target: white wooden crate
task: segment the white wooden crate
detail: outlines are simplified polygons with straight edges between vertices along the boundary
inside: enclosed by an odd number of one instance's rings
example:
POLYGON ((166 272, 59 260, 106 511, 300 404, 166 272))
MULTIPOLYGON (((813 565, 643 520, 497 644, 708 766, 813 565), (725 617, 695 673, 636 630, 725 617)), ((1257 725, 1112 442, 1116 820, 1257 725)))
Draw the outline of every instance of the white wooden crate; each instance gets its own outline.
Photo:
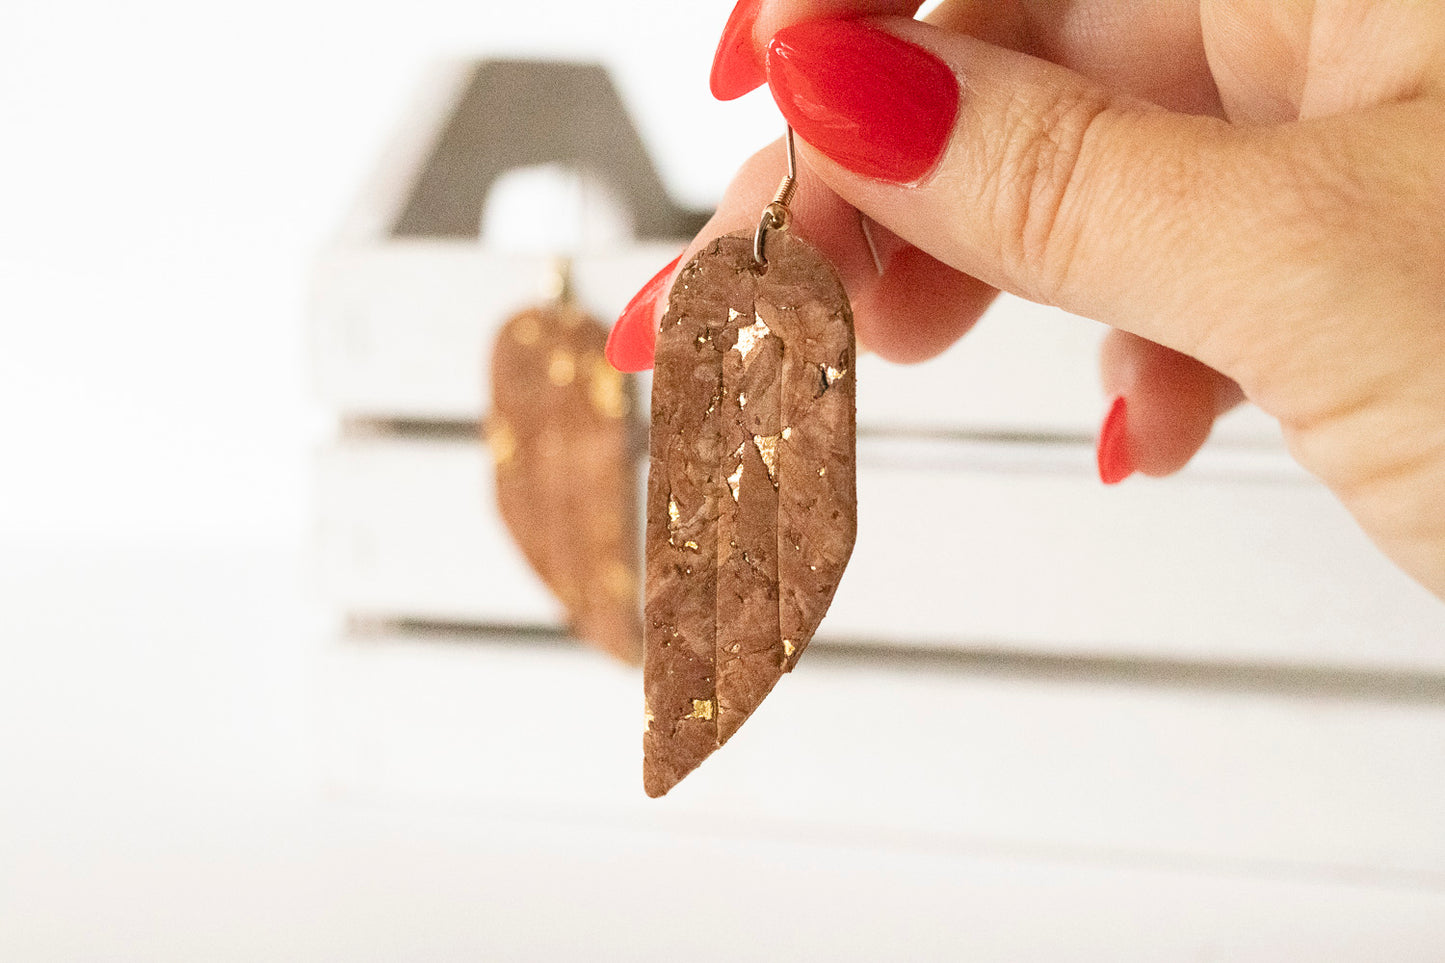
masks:
MULTIPOLYGON (((903 647, 991 648, 1073 654, 1445 672, 1445 607, 1384 560, 1327 492, 1267 454, 1208 455, 1178 480, 1103 488, 1092 476, 1087 447, 948 442, 865 439, 859 446, 859 542, 819 638, 863 639, 903 647)), ((320 530, 327 592, 340 607, 358 616, 556 627, 559 611, 510 542, 494 510, 491 461, 474 439, 381 437, 343 441, 320 456, 320 530)))
MULTIPOLYGON (((473 78, 473 65, 457 64, 440 68, 423 89, 405 127, 333 243, 318 261, 313 282, 312 329, 317 386, 325 404, 345 418, 474 421, 482 416, 487 393, 485 351, 511 313, 540 299, 551 277, 550 256, 507 250, 503 238, 460 237, 450 233, 393 232, 418 190, 418 182, 451 128, 471 122, 455 113, 473 78)), ((1103 412, 1096 372, 1102 325, 1004 295, 962 344, 927 364, 897 367, 870 356, 859 361, 860 428, 865 431, 914 430, 1091 437, 1103 412)), ((680 238, 620 242, 571 250, 577 300, 606 321, 616 317, 633 293, 684 246, 680 238)), ((1278 434, 1272 421, 1247 407, 1225 419, 1216 432, 1215 445, 1278 446, 1278 434)), ((481 208, 483 198, 464 195, 457 203, 481 208)), ((666 199, 623 197, 618 200, 655 205, 666 199)))
MULTIPOLYGON (((1109 493, 1088 479, 1088 449, 1102 406, 1094 379, 1100 325, 1005 297, 962 344, 929 363, 904 368, 867 356, 859 362, 859 425, 874 462, 863 471, 864 535, 829 630, 892 639, 903 645, 965 643, 1179 658, 1301 658, 1307 649, 1344 663, 1438 664, 1437 656, 1420 654, 1421 638, 1440 632, 1441 612, 1372 554, 1330 500, 1284 461, 1276 429, 1259 412, 1246 408, 1225 418, 1204 460, 1209 464, 1196 481, 1157 487, 1141 480, 1109 493), (905 437, 913 449, 886 446, 905 437), (1272 533, 1264 552, 1258 534, 1272 533)), ((558 613, 523 566, 494 516, 479 453, 433 432, 406 437, 405 428, 427 422, 474 427, 485 414, 489 344, 509 315, 540 297, 553 268, 546 253, 502 250, 466 235, 453 207, 481 212, 490 181, 436 179, 476 149, 479 72, 464 64, 439 71, 388 158, 317 267, 313 327, 317 381, 323 400, 343 421, 403 428, 393 447, 353 431, 323 453, 319 494, 331 597, 352 615, 554 625, 558 613)), ((573 280, 578 299, 604 319, 614 316, 635 289, 683 244, 672 238, 573 251, 573 280)))

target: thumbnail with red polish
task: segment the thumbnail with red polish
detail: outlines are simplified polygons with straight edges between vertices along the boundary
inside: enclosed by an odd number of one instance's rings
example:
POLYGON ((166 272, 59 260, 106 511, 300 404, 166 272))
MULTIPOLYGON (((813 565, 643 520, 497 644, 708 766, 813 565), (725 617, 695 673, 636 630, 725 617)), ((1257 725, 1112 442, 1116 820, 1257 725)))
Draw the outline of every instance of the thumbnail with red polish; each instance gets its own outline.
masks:
POLYGON ((656 338, 655 314, 658 298, 662 295, 680 259, 680 255, 664 267, 638 291, 624 309, 609 335, 605 351, 607 360, 619 371, 631 373, 652 369, 656 338))
POLYGON ((915 182, 933 169, 949 140, 958 108, 959 86, 951 68, 932 53, 860 20, 824 20, 797 24, 780 30, 770 42, 766 57, 766 75, 773 95, 788 122, 805 141, 848 169, 873 178, 900 183, 915 182))
POLYGON ((710 86, 713 96, 719 100, 735 99, 761 86, 765 81, 763 66, 753 44, 752 33, 762 0, 740 0, 734 8, 723 30, 711 69, 710 86))
POLYGON ((1127 427, 1127 405, 1124 396, 1120 395, 1115 398, 1103 422, 1098 439, 1097 462, 1100 479, 1107 485, 1118 484, 1134 473, 1135 465, 1130 446, 1127 427))

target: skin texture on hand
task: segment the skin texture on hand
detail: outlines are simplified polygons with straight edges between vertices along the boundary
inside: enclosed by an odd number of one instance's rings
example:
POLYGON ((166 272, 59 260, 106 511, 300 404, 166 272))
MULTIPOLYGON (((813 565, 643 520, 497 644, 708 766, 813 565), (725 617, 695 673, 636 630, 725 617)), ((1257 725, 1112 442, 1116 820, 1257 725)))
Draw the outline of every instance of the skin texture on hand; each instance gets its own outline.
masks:
MULTIPOLYGON (((1127 397, 1129 450, 1136 469, 1155 476, 1179 469, 1205 440, 1215 417, 1246 396, 1280 421, 1295 458, 1330 486, 1388 555, 1434 592, 1445 597, 1445 150, 1445 4, 1412 0, 1155 0, 1140 4, 1098 0, 947 0, 923 22, 908 20, 919 5, 878 0, 761 0, 751 31, 754 53, 767 68, 770 41, 806 43, 820 31, 788 28, 826 18, 860 18, 948 66, 961 93, 950 133, 933 168, 913 183, 897 184, 830 143, 810 144, 802 109, 827 111, 832 105, 796 101, 799 76, 772 90, 798 131, 802 181, 794 212, 797 228, 833 260, 853 297, 860 343, 893 360, 916 361, 941 351, 966 332, 1000 289, 1109 323, 1101 368, 1106 395, 1127 397)), ((781 150, 774 144, 744 166, 700 240, 754 224, 782 172, 781 150)), ((826 85, 807 87, 809 98, 830 97, 826 85)))

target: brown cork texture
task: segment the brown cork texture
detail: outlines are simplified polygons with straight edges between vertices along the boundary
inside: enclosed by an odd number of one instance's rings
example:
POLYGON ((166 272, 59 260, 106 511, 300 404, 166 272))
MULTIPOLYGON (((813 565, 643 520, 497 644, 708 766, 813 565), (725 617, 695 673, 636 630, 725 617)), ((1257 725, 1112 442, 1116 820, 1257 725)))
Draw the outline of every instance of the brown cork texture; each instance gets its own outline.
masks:
POLYGON ((638 514, 630 415, 635 405, 630 380, 611 367, 603 356, 607 334, 601 324, 569 304, 553 304, 525 310, 508 321, 497 337, 492 354, 492 407, 485 426, 495 465, 499 512, 526 560, 565 607, 573 634, 588 644, 633 665, 641 660, 642 640, 636 551, 638 514))
POLYGON ((683 269, 671 292, 657 344, 653 385, 646 538, 644 788, 650 796, 661 796, 732 736, 797 659, 819 626, 850 556, 856 533, 854 345, 851 310, 838 276, 817 251, 785 232, 767 237, 768 269, 760 274, 753 265, 751 232, 718 237, 683 269))

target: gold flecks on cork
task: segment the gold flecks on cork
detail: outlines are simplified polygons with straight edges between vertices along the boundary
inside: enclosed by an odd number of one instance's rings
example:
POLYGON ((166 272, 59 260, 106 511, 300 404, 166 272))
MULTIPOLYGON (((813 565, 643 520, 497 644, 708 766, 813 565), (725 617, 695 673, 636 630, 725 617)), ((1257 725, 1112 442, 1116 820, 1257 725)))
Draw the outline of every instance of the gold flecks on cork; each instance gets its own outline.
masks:
POLYGON ((714 718, 714 705, 712 699, 692 699, 692 711, 683 718, 709 721, 714 718))
POLYGON ((770 478, 776 488, 777 484, 777 446, 781 435, 754 435, 753 440, 770 478))
POLYGON ((600 414, 608 418, 620 418, 628 414, 629 404, 623 374, 611 366, 601 355, 592 357, 589 367, 589 395, 592 406, 600 414))
POLYGON ((512 337, 520 344, 524 346, 532 346, 540 339, 541 329, 540 323, 536 315, 530 313, 521 316, 513 323, 511 331, 512 337))
POLYGON ((549 356, 547 375, 550 382, 557 387, 565 387, 569 385, 575 380, 576 372, 576 366, 575 361, 571 353, 559 347, 549 356))
POLYGON ((740 486, 744 465, 740 462, 731 474, 726 477, 732 497, 734 502, 738 502, 740 497, 740 486))
MULTIPOLYGON (((748 326, 739 328, 737 334, 736 349, 741 356, 742 361, 746 364, 761 341, 771 334, 771 330, 761 316, 755 313, 755 322, 748 326)), ((738 316, 738 312, 729 308, 729 320, 735 320, 738 316)))
MULTIPOLYGON (((678 544, 677 540, 682 527, 681 513, 675 498, 669 498, 668 507, 668 520, 669 542, 674 545, 678 544)), ((682 542, 683 547, 695 552, 700 550, 699 543, 691 538, 682 542)))
POLYGON ((489 420, 486 427, 487 439, 495 464, 499 467, 505 467, 511 462, 516 452, 516 439, 509 423, 494 414, 489 420))

